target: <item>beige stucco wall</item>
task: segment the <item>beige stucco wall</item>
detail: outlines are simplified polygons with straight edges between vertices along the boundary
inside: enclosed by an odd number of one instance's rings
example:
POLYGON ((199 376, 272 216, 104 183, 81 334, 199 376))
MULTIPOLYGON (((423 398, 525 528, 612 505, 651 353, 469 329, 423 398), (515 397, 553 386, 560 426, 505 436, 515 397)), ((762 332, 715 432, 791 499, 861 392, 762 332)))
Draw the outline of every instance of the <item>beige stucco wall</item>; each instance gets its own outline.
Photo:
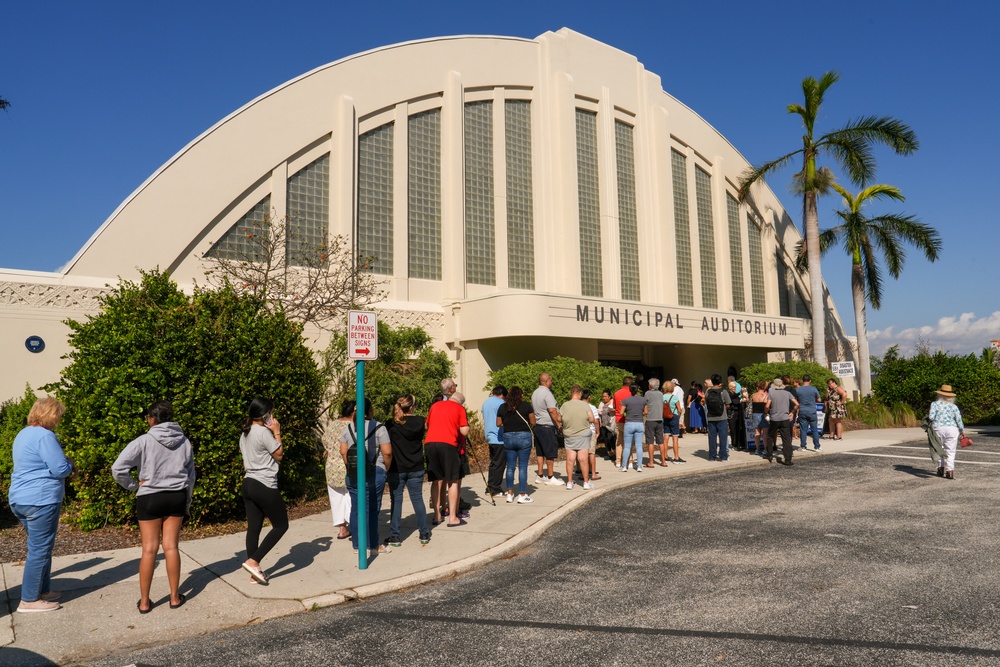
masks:
MULTIPOLYGON (((748 211, 761 220, 767 314, 734 314, 726 202, 747 162, 726 139, 688 107, 662 90, 660 78, 627 53, 564 28, 532 40, 506 37, 446 37, 385 47, 320 67, 260 96, 207 130, 154 173, 114 212, 60 274, 0 273, 0 338, 7 370, 0 382, 0 398, 57 378, 66 347, 64 317, 93 311, 92 291, 118 276, 135 279, 140 269, 166 268, 185 289, 204 279, 204 252, 267 193, 276 216, 285 214, 287 177, 327 152, 330 156, 330 234, 353 235, 357 134, 395 121, 394 167, 395 273, 385 277, 385 319, 427 327, 436 344, 452 353, 471 400, 479 400, 487 369, 522 359, 562 353, 593 360, 615 340, 694 378, 714 363, 763 360, 769 351, 801 349, 804 332, 801 318, 779 318, 775 250, 794 248, 800 234, 770 189, 761 186, 741 209, 741 247, 749 252, 745 216, 748 211), (495 151, 496 286, 465 283, 463 104, 493 99, 495 142, 503 139, 503 103, 505 99, 531 100, 535 289, 530 292, 508 288, 506 241, 502 230, 506 215, 503 149, 495 151), (412 113, 441 108, 442 281, 418 280, 407 276, 406 246, 407 189, 406 120, 412 113), (581 299, 575 109, 597 111, 603 299, 581 299), (636 209, 642 302, 621 302, 614 126, 617 119, 634 127, 636 209), (677 307, 671 150, 687 156, 695 307, 677 307), (719 310, 703 309, 694 183, 696 165, 711 176, 719 310), (577 304, 684 317, 684 328, 616 326, 574 320, 577 304), (703 317, 782 324, 784 336, 705 331, 699 327, 703 317), (22 341, 29 331, 44 336, 49 346, 41 355, 28 354, 22 341), (50 296, 74 294, 73 304, 50 296), (552 313, 561 307, 568 313, 562 321, 552 313)), ((751 304, 750 262, 743 257, 744 302, 751 304)), ((794 282, 808 301, 808 280, 792 272, 794 282)), ((843 334, 835 308, 829 300, 834 336, 843 334)), ((319 348, 326 339, 313 331, 309 342, 319 348)))

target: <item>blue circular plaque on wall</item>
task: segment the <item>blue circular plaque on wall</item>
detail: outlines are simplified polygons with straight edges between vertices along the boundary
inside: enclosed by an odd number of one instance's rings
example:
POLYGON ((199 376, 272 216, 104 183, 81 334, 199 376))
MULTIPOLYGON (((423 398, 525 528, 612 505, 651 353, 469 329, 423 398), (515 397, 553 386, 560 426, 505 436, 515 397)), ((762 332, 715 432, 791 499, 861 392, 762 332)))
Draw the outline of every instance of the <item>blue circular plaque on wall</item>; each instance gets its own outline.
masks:
POLYGON ((31 353, 39 353, 43 351, 45 347, 45 342, 40 336, 34 335, 27 338, 25 342, 25 346, 31 353))

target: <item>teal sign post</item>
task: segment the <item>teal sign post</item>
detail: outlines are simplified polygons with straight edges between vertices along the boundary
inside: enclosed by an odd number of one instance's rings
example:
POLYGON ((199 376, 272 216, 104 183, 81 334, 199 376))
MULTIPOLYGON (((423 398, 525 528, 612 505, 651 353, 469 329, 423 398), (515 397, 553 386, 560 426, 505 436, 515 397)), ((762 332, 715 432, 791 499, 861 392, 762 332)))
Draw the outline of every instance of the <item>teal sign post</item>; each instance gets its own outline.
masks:
POLYGON ((368 486, 367 471, 368 451, 369 444, 365 424, 364 362, 378 359, 378 337, 377 316, 375 312, 351 310, 348 315, 347 339, 349 359, 356 361, 356 422, 355 426, 357 455, 357 469, 355 475, 357 482, 357 513, 358 563, 361 570, 368 569, 368 486))

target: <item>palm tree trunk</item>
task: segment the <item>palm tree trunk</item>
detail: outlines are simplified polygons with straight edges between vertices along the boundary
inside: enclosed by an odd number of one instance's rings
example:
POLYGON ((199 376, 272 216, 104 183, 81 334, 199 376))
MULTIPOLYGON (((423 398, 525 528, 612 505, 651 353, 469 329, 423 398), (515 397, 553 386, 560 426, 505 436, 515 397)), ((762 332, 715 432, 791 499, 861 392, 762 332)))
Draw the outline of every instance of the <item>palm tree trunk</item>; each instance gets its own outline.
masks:
POLYGON ((826 350, 825 315, 825 302, 821 269, 821 257, 819 241, 819 228, 817 204, 817 192, 807 190, 804 194, 804 219, 806 247, 809 266, 811 301, 812 333, 813 360, 822 366, 828 367, 826 350))
POLYGON ((860 254, 856 252, 856 257, 852 265, 852 293, 856 324, 858 359, 858 378, 861 397, 868 396, 871 392, 871 368, 866 323, 866 301, 864 287, 864 279, 862 266, 860 262, 860 254))

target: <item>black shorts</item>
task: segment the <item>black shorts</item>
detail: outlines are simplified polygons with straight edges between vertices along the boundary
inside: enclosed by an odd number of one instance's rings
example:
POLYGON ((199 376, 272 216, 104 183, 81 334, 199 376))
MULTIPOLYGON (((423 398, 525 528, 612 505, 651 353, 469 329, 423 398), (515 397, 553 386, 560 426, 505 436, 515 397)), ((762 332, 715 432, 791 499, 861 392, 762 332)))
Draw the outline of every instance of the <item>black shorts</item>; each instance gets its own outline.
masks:
POLYGON ((461 478, 461 461, 458 451, 458 447, 445 443, 429 442, 424 445, 427 462, 427 468, 429 479, 433 481, 441 480, 450 482, 457 481, 461 478))
POLYGON ((136 512, 138 521, 159 520, 171 517, 184 517, 187 512, 187 490, 166 491, 136 496, 136 512))
POLYGON ((536 456, 543 457, 547 459, 558 459, 558 436, 555 428, 551 426, 540 425, 536 425, 534 433, 536 442, 536 456))

